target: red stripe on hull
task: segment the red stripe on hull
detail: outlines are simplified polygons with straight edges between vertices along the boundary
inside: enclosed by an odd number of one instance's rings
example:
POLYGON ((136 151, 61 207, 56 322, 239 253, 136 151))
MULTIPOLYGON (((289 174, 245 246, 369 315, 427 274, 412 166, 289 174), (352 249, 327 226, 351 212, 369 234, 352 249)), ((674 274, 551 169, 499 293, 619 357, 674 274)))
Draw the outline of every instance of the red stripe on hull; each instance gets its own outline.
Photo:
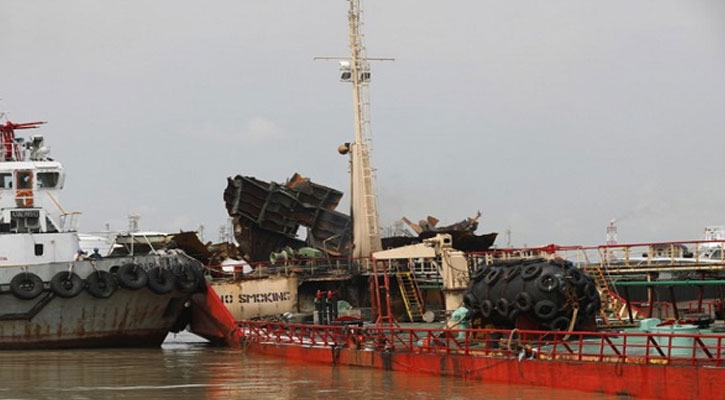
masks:
POLYGON ((272 344, 250 342, 248 349, 261 354, 313 362, 377 368, 396 371, 455 376, 487 382, 532 385, 591 392, 670 400, 725 400, 725 368, 689 367, 658 365, 561 361, 525 360, 519 363, 516 359, 494 358, 444 354, 402 353, 311 347, 296 345, 272 344))

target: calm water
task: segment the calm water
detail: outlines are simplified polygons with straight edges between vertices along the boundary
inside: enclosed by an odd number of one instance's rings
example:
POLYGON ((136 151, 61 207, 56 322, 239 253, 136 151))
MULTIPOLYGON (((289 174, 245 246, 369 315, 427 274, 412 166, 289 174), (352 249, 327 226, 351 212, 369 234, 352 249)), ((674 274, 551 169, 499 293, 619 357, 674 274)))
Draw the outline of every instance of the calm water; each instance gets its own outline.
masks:
POLYGON ((18 351, 0 352, 0 399, 256 399, 430 399, 484 399, 561 400, 616 399, 616 397, 525 386, 487 384, 455 378, 414 375, 370 369, 293 363, 284 360, 206 346, 192 334, 168 338, 161 349, 136 349, 40 351, 18 351))

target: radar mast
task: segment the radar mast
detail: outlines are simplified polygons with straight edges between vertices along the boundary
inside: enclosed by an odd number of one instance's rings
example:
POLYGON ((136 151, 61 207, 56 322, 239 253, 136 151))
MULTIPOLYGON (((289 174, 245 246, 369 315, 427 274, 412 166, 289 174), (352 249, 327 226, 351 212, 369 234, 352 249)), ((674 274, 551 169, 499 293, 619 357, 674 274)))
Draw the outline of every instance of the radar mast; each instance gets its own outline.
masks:
POLYGON ((393 61, 393 58, 375 58, 367 57, 363 41, 361 0, 348 0, 349 4, 348 16, 350 57, 315 57, 316 60, 340 60, 341 82, 352 82, 353 96, 354 126, 355 130, 354 141, 340 146, 339 150, 341 154, 350 154, 352 236, 353 247, 351 253, 352 258, 365 258, 382 249, 374 172, 371 161, 370 105, 369 94, 369 84, 371 77, 369 61, 393 61))
MULTIPOLYGON (((350 79, 352 83, 355 132, 355 141, 350 145, 351 157, 351 212, 353 220, 353 243, 352 256, 356 258, 369 257, 372 253, 382 249, 373 169, 371 161, 371 147, 369 85, 371 74, 361 31, 361 0, 349 0, 350 7, 348 15, 349 29, 349 44, 351 55, 349 65, 350 79)), ((346 65, 342 62, 344 79, 346 65)))

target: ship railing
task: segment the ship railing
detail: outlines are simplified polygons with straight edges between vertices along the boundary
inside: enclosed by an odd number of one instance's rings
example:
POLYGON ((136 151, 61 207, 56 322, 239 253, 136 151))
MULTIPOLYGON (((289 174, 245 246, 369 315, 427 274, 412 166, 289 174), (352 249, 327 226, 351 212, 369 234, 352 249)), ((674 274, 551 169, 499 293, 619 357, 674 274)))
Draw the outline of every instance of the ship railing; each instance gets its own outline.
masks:
POLYGON ((695 316, 706 315, 712 317, 725 314, 725 305, 723 301, 719 299, 711 300, 694 300, 677 303, 678 312, 675 314, 673 305, 671 301, 631 301, 630 303, 648 317, 654 317, 662 319, 670 319, 678 317, 686 319, 690 316, 695 316))
POLYGON ((613 274, 642 273, 695 270, 716 270, 725 269, 725 240, 698 240, 693 241, 643 243, 603 245, 595 247, 585 247, 581 250, 590 253, 590 264, 599 264, 613 274))
POLYGON ((441 268, 441 261, 440 257, 433 258, 417 257, 409 258, 385 259, 376 259, 372 260, 376 263, 376 268, 367 273, 374 274, 377 272, 379 274, 385 273, 390 275, 394 275, 399 272, 404 272, 413 274, 418 282, 424 283, 430 285, 439 285, 442 283, 441 268))
POLYGON ((725 265, 725 239, 703 240, 597 245, 599 246, 569 246, 551 245, 527 248, 493 249, 488 251, 468 253, 472 268, 490 264, 500 261, 515 259, 560 257, 568 260, 579 266, 585 266, 589 264, 599 264, 614 269, 627 271, 631 269, 641 272, 653 267, 655 271, 662 271, 669 266, 678 269, 688 268, 693 269, 723 269, 725 265))
MULTIPOLYGON (((725 270, 725 240, 701 240, 697 241, 642 243, 593 246, 569 246, 551 245, 529 248, 495 249, 484 252, 467 253, 470 273, 483 266, 506 260, 539 258, 563 258, 585 270, 601 268, 609 278, 613 275, 638 273, 642 274, 669 271, 688 271, 725 270)), ((350 273, 370 273, 373 260, 369 258, 354 259, 347 257, 326 257, 322 258, 303 258, 280 260, 276 262, 253 262, 248 264, 258 277, 279 273, 287 274, 293 271, 314 274, 330 271, 350 273)), ((440 280, 440 261, 435 259, 413 259, 412 270, 418 278, 440 280)), ((384 266, 387 272, 393 272, 398 268, 391 262, 384 266)), ((220 269, 215 264, 212 269, 220 269)), ((405 259, 406 264, 412 260, 405 259)), ((241 275, 235 271, 234 275, 241 275)))
POLYGON ((276 262, 244 262, 207 265, 206 269, 211 277, 237 280, 245 277, 252 278, 260 278, 272 275, 281 275, 288 276, 292 274, 306 276, 322 275, 333 276, 348 276, 359 272, 361 263, 366 260, 338 257, 329 257, 325 258, 303 258, 289 259, 276 262), (246 266, 252 272, 244 273, 246 266))
POLYGON ((66 232, 70 231, 71 232, 75 232, 78 230, 78 226, 80 221, 81 212, 63 212, 59 218, 60 226, 60 230, 66 232))
POLYGON ((555 256, 557 250, 562 246, 549 245, 549 246, 526 248, 516 248, 494 249, 482 252, 471 252, 467 253, 469 264, 469 268, 472 272, 482 266, 489 265, 497 262, 522 259, 543 258, 551 258, 555 256))
POLYGON ((525 330, 471 329, 440 329, 388 326, 347 326, 292 324, 263 321, 239 321, 247 342, 270 343, 346 349, 442 354, 516 359, 522 362, 529 360, 549 360, 646 364, 722 367, 725 356, 725 335, 709 334, 650 333, 630 332, 553 332, 525 330))
POLYGON ((599 291, 606 289, 615 294, 619 291, 612 283, 617 277, 631 275, 643 275, 650 279, 657 279, 659 274, 665 272, 697 272, 704 274, 710 271, 725 271, 725 239, 685 241, 619 244, 612 244, 596 246, 568 246, 552 245, 530 248, 494 249, 488 251, 468 254, 469 270, 472 273, 483 266, 497 262, 516 259, 539 258, 549 259, 554 258, 563 258, 602 280, 601 285, 607 284, 607 287, 598 287, 599 291))

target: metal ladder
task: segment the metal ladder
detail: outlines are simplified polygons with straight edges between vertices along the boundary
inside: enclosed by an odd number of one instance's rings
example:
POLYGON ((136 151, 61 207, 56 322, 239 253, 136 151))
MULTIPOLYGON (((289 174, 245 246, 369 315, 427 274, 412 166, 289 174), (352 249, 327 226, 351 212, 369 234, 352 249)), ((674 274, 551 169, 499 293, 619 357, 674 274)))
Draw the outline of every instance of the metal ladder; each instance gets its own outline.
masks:
POLYGON ((389 277, 387 272, 388 266, 385 261, 372 260, 371 267, 372 273, 369 277, 370 281, 371 303, 372 312, 375 317, 375 325, 382 325, 387 324, 390 325, 398 325, 392 313, 390 301, 390 286, 389 277), (382 274, 382 285, 380 280, 382 274))
MULTIPOLYGON (((597 263, 591 268, 596 288, 600 296, 602 307, 600 311, 603 320, 606 325, 610 325, 609 314, 617 319, 617 323, 621 324, 629 322, 628 308, 627 301, 619 296, 611 292, 607 281, 604 275, 604 269, 601 263, 597 263)), ((631 307, 633 319, 637 319, 640 315, 640 310, 635 307, 631 307)))
POLYGON ((422 321, 422 316, 425 311, 421 293, 419 289, 415 275, 410 269, 406 271, 401 271, 399 268, 396 272, 396 276, 401 294, 406 308, 406 312, 411 323, 422 321))

